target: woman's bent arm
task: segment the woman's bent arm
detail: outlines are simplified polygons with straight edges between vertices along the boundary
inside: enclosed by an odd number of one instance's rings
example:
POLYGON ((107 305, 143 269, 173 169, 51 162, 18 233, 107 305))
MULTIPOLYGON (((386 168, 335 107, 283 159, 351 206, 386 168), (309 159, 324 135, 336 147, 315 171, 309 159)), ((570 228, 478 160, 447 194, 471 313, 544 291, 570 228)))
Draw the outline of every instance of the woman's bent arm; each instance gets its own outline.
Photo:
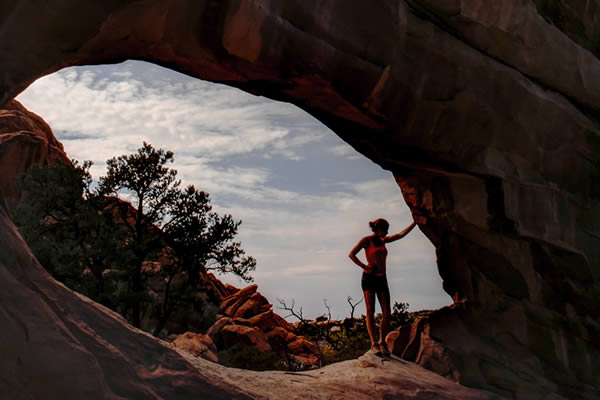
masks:
POLYGON ((364 270, 365 270, 369 267, 361 261, 356 255, 359 251, 365 247, 366 239, 367 238, 362 238, 358 243, 349 253, 349 257, 353 262, 364 270))

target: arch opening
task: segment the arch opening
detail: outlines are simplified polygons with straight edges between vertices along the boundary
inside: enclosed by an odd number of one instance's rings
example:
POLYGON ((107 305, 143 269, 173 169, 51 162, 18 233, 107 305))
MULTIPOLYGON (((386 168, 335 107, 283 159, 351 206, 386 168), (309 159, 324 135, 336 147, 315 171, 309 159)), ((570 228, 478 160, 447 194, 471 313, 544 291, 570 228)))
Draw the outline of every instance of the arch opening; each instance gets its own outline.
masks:
MULTIPOLYGON (((360 270, 347 259, 348 250, 363 236, 369 234, 368 221, 383 216, 392 222, 391 231, 402 230, 412 219, 396 183, 391 180, 390 174, 362 157, 324 126, 294 106, 242 93, 236 89, 208 83, 145 62, 130 61, 120 64, 68 68, 38 80, 16 98, 28 108, 40 114, 49 122, 70 158, 94 160, 93 177, 104 174, 104 159, 134 151, 143 140, 176 153, 174 167, 185 184, 193 184, 211 194, 214 208, 242 220, 239 237, 248 254, 256 257, 258 262, 254 277, 259 290, 273 305, 273 311, 285 316, 290 323, 298 319, 281 307, 294 301, 297 313, 302 306, 304 320, 313 320, 328 314, 340 324, 350 313, 348 298, 361 301, 360 270)), ((450 303, 448 296, 442 292, 431 244, 416 228, 413 234, 390 247, 388 275, 393 303, 406 302, 412 311, 437 309, 450 303)), ((249 284, 232 275, 222 275, 218 278, 225 283, 243 287, 249 284)), ((173 333, 166 330, 161 337, 171 340, 189 330, 178 326, 173 333)), ((315 335, 321 357, 329 343, 315 335)), ((354 310, 356 316, 364 315, 364 302, 354 310)), ((337 355, 327 361, 344 358, 337 355)), ((141 327, 152 332, 152 326, 141 327)))

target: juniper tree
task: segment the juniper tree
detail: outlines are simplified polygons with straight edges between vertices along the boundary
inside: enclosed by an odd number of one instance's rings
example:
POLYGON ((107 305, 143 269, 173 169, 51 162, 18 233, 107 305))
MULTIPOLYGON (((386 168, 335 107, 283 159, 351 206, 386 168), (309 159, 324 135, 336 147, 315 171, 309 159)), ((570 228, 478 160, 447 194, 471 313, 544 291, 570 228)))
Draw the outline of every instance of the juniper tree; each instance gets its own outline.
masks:
POLYGON ((42 264, 51 274, 71 287, 121 312, 135 326, 139 328, 144 310, 152 309, 159 320, 154 332, 158 334, 176 307, 194 302, 201 287, 201 273, 212 270, 222 273, 233 273, 248 281, 252 280, 250 273, 256 268, 255 258, 246 255, 239 242, 233 240, 242 221, 235 221, 230 214, 220 215, 212 210, 209 194, 192 186, 181 189, 176 170, 168 167, 175 157, 171 151, 156 149, 145 141, 136 153, 107 159, 107 172, 93 188, 89 161, 51 167, 33 167, 21 180, 21 186, 27 194, 13 216, 24 237, 42 264), (151 289, 160 296, 149 297, 148 277, 153 273, 159 274, 161 284, 151 289), (157 273, 148 267, 160 263, 157 273), (92 276, 91 283, 86 283, 86 275, 92 276), (109 276, 111 284, 106 285, 109 276))

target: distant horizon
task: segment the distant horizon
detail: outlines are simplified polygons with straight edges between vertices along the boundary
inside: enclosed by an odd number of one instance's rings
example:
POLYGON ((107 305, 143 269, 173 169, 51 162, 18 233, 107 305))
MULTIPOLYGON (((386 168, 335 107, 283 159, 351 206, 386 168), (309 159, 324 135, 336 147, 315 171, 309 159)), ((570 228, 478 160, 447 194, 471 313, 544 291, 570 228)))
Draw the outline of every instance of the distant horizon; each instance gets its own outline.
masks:
MULTIPOLYGON (((247 283, 234 276, 214 273, 220 280, 241 288, 254 283, 281 316, 288 314, 279 308, 277 297, 302 308, 306 318, 313 319, 327 312, 322 299, 327 298, 334 319, 343 319, 351 313, 346 297, 361 300, 360 270, 346 255, 361 237, 371 234, 367 222, 381 216, 390 222, 390 234, 401 230, 413 221, 392 174, 358 153, 321 123, 295 106, 251 95, 230 87, 206 82, 145 62, 129 61, 118 64, 67 68, 39 79, 17 97, 24 106, 47 121, 70 158, 93 161, 92 173, 95 179, 105 173, 105 159, 138 150, 144 140, 156 147, 175 152, 175 168, 184 185, 191 184, 209 193, 215 210, 242 221, 237 238, 248 254, 258 259, 253 282, 247 283)), ((388 277, 392 301, 408 302, 410 311, 440 308, 453 302, 443 290, 435 261, 434 247, 417 227, 407 237, 388 245, 388 277)), ((355 317, 365 314, 364 301, 356 308, 355 317)))

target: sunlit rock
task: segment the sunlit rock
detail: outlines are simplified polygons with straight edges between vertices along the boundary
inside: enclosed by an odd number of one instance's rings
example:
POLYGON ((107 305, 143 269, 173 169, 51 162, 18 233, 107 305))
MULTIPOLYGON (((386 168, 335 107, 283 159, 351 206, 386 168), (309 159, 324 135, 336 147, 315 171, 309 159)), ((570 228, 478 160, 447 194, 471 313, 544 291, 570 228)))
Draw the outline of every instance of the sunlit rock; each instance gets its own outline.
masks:
POLYGON ((268 301, 262 294, 256 292, 245 301, 240 307, 236 309, 233 315, 235 317, 245 318, 249 316, 253 316, 261 312, 266 311, 270 309, 272 305, 268 301))
POLYGON ((17 185, 17 179, 33 165, 48 165, 56 162, 71 163, 64 152, 62 144, 57 141, 47 123, 36 114, 26 109, 16 100, 11 100, 0 110, 0 194, 8 210, 14 209, 23 196, 17 185))
POLYGON ((191 332, 187 332, 179 336, 172 342, 173 346, 186 351, 198 357, 198 356, 218 363, 217 349, 211 338, 206 335, 191 332))

